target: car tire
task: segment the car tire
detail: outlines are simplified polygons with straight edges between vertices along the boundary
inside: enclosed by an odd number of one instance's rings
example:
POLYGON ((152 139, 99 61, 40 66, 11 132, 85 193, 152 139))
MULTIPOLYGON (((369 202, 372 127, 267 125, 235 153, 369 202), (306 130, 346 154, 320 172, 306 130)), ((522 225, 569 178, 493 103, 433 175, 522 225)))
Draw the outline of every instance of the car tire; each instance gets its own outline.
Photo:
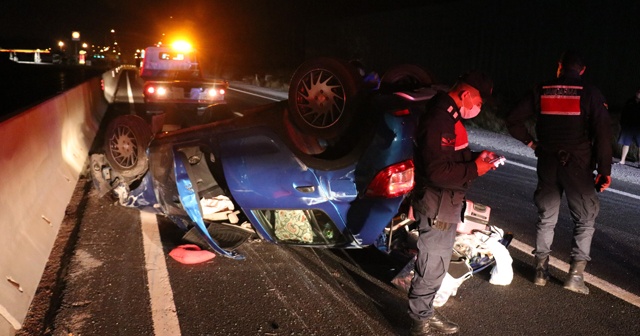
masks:
POLYGON ((397 65, 389 69, 381 78, 381 89, 384 90, 400 91, 417 89, 421 87, 429 86, 434 83, 432 76, 422 67, 412 64, 400 64, 402 65, 397 65))
POLYGON ((288 104, 291 121, 301 132, 322 139, 331 139, 339 137, 347 130, 359 110, 362 79, 354 66, 343 60, 333 58, 321 57, 306 61, 297 68, 293 75, 290 83, 288 104))
POLYGON ((151 139, 152 134, 149 126, 143 119, 138 116, 132 115, 124 115, 116 118, 109 124, 105 132, 105 156, 111 167, 123 177, 129 179, 134 179, 146 172, 148 168, 148 159, 146 151, 151 139))

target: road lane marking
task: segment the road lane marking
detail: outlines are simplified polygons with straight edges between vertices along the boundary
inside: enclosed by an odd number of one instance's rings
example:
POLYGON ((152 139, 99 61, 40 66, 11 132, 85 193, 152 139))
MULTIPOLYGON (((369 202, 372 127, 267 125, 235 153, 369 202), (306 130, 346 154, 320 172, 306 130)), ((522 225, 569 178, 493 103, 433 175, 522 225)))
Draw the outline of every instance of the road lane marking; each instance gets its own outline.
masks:
MULTIPOLYGON (((640 297, 591 274, 584 272, 584 281, 589 284, 602 290, 640 308, 640 297)), ((551 256, 548 264, 568 274, 570 266, 569 264, 551 256)), ((531 254, 534 248, 525 243, 519 241, 515 239, 510 242, 510 247, 513 247, 527 254, 531 254)))
POLYGON ((178 318, 165 260, 165 255, 160 237, 156 215, 145 212, 140 212, 141 223, 145 258, 145 266, 147 273, 148 284, 154 332, 155 336, 181 336, 178 318))
POLYGON ((610 188, 608 188, 604 191, 606 192, 608 191, 614 193, 624 196, 636 199, 636 200, 640 200, 640 196, 622 191, 610 188))
POLYGON ((277 102, 282 101, 287 99, 278 98, 275 98, 262 95, 252 92, 241 90, 236 88, 232 88, 230 87, 227 89, 231 90, 245 94, 251 95, 262 98, 277 102))
MULTIPOLYGON (((585 282, 590 284, 621 299, 638 307, 640 307, 640 297, 593 275, 585 272, 584 275, 585 282)), ((569 264, 551 256, 549 264, 554 267, 568 273, 570 268, 569 264)), ((529 255, 534 248, 526 244, 515 239, 513 239, 510 245, 519 250, 529 255)), ((640 200, 640 196, 611 188, 604 190, 617 194, 640 200)), ((509 164, 515 165, 519 167, 531 170, 536 172, 536 168, 531 166, 515 162, 509 161, 509 164)))
POLYGON ((513 165, 530 170, 535 171, 536 171, 536 168, 531 166, 527 165, 512 161, 508 161, 507 159, 506 163, 510 164, 508 165, 513 165))
POLYGON ((129 75, 127 71, 126 75, 127 88, 127 92, 130 111, 130 114, 135 115, 136 113, 134 106, 134 102, 135 102, 133 95, 132 87, 130 81, 129 75))
MULTIPOLYGON (((638 200, 640 200, 640 196, 619 190, 611 188, 607 188, 604 192, 611 192, 620 195, 624 196, 638 200)), ((534 171, 536 171, 536 168, 534 167, 516 162, 511 161, 507 161, 510 165, 514 165, 523 168, 534 171)))

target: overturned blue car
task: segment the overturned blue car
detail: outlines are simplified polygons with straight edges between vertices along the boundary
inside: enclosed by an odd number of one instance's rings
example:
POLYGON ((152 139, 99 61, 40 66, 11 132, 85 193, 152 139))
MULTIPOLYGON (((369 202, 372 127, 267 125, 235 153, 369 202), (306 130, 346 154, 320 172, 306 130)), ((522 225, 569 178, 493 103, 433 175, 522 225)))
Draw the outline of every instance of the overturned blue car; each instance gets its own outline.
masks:
POLYGON ((116 195, 121 205, 165 215, 185 231, 185 236, 198 241, 206 248, 233 259, 244 258, 235 249, 232 237, 242 230, 249 230, 268 242, 318 247, 357 248, 372 245, 389 245, 391 229, 409 222, 404 213, 403 201, 414 186, 413 136, 417 121, 426 101, 436 94, 429 74, 417 66, 401 65, 391 69, 374 82, 365 80, 354 64, 334 58, 316 58, 299 65, 291 80, 288 100, 243 111, 242 116, 208 120, 197 125, 153 133, 148 122, 135 115, 118 116, 107 126, 104 139, 104 152, 91 155, 91 168, 94 184, 101 193, 116 195))

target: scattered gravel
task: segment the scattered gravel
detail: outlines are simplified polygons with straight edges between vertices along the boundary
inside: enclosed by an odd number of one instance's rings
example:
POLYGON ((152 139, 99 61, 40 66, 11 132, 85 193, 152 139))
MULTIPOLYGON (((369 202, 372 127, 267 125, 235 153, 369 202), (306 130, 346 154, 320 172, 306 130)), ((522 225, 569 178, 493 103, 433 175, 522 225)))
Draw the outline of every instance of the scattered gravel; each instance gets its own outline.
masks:
MULTIPOLYGON (((508 153, 525 157, 535 159, 535 155, 531 149, 509 135, 493 132, 478 128, 468 128, 469 142, 480 148, 484 148, 498 152, 508 153)), ((640 169, 637 162, 628 162, 624 165, 616 164, 612 165, 612 180, 620 180, 635 184, 640 184, 640 169)), ((618 162, 619 158, 614 158, 614 162, 618 162)))

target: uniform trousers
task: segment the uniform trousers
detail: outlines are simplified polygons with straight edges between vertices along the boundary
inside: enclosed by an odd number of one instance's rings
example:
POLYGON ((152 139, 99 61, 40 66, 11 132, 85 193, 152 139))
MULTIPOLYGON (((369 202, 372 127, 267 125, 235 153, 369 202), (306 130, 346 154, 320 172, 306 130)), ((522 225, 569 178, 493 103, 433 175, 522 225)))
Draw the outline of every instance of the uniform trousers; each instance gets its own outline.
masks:
POLYGON ((575 261, 590 261, 590 251, 592 239, 595 229, 595 220, 599 211, 599 201, 595 190, 593 173, 588 162, 588 159, 569 155, 561 158, 557 155, 546 154, 538 156, 537 169, 538 183, 534 196, 534 202, 538 209, 539 218, 537 224, 536 246, 534 252, 535 256, 542 259, 550 255, 560 208, 563 193, 565 194, 571 217, 574 224, 571 257, 575 261))
POLYGON ((433 301, 449 268, 456 235, 457 223, 446 223, 426 218, 420 220, 418 244, 418 253, 415 265, 414 275, 409 293, 409 315, 416 320, 424 320, 434 315, 433 301))

